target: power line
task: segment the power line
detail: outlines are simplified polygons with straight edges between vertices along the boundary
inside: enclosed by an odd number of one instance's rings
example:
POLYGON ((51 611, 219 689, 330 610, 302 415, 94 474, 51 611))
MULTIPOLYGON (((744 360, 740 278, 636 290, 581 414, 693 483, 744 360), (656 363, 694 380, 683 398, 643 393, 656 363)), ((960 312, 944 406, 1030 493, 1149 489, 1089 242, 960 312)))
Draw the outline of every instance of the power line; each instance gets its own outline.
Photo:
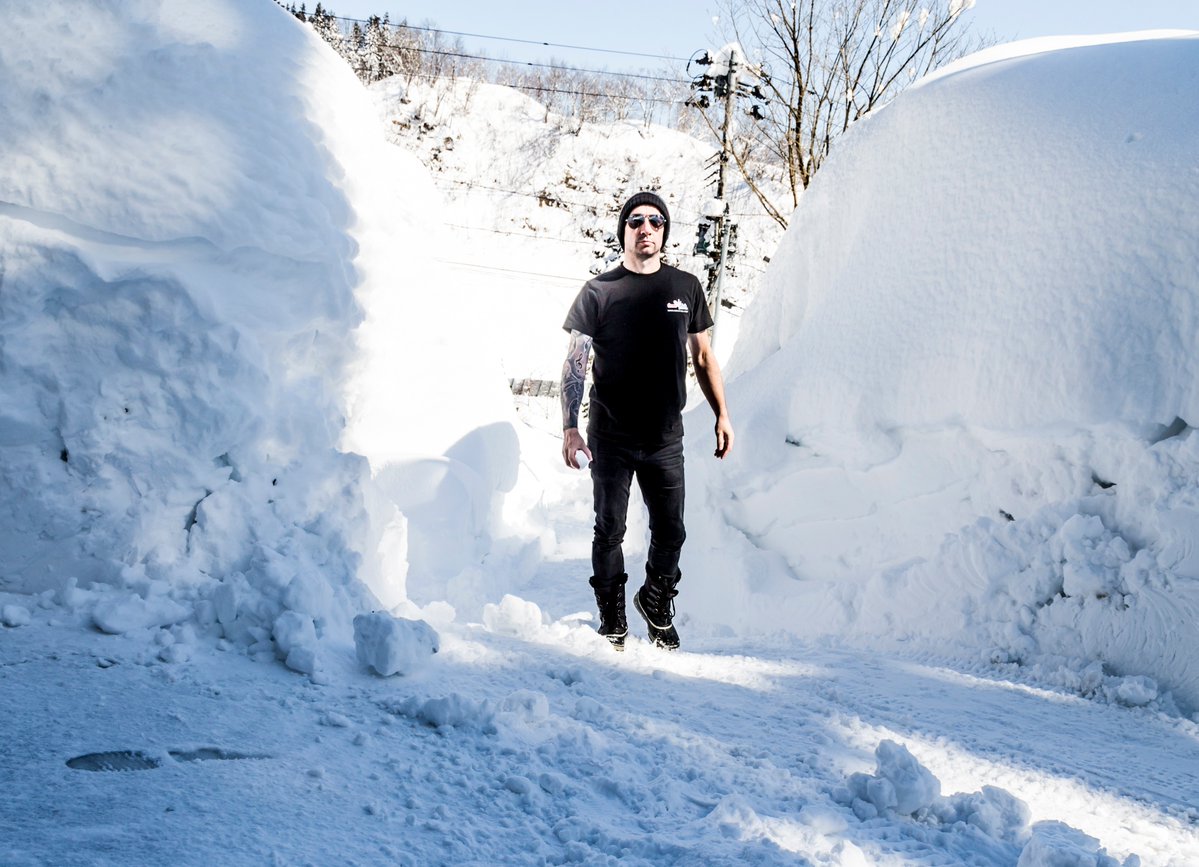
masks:
MULTIPOLYGON (((451 183, 466 187, 467 190, 476 190, 522 196, 529 198, 542 199, 544 195, 540 192, 531 192, 524 190, 514 190, 484 185, 469 181, 455 180, 451 179, 451 183)), ((590 211, 598 206, 593 203, 574 202, 555 198, 554 203, 590 211)), ((618 204, 610 208, 612 215, 616 214, 619 209, 618 204)))
POLYGON ((445 264, 491 271, 547 278, 551 279, 572 281, 572 284, 577 284, 581 278, 577 275, 569 276, 534 272, 517 269, 512 269, 495 266, 439 258, 437 261, 445 264))
MULTIPOLYGON (((442 33, 456 36, 509 42, 558 48, 647 58, 683 62, 688 58, 638 52, 554 43, 546 41, 488 35, 446 30, 439 28, 418 26, 387 21, 385 26, 434 33, 442 33)), ((369 20, 330 15, 334 19, 363 24, 369 24, 369 20)))
MULTIPOLYGON (((451 183, 466 187, 469 190, 479 190, 542 199, 542 192, 530 192, 526 190, 516 190, 490 186, 468 181, 453 179, 446 179, 451 183)), ((598 206, 594 203, 573 202, 562 199, 555 199, 554 201, 563 205, 585 209, 590 209, 598 206)), ((731 212, 730 216, 773 219, 769 215, 761 212, 751 213, 731 212)), ((677 204, 671 208, 677 213, 695 214, 702 219, 705 215, 697 211, 691 211, 677 204)), ((619 210, 618 203, 611 208, 613 215, 619 210)))
POLYGON ((642 74, 613 72, 602 70, 594 70, 549 63, 543 63, 528 61, 513 61, 462 52, 454 52, 418 47, 400 47, 399 51, 410 51, 426 54, 475 60, 512 66, 522 66, 607 76, 665 82, 682 85, 690 85, 688 80, 642 74))
MULTIPOLYGON (((629 78, 689 85, 687 80, 637 73, 626 73, 524 61, 513 61, 465 53, 449 52, 412 46, 396 46, 397 50, 433 54, 510 65, 544 68, 613 77, 629 78)), ((682 62, 686 59, 665 55, 656 55, 608 49, 566 45, 539 41, 458 32, 405 24, 385 23, 380 20, 380 26, 485 39, 489 39, 589 51, 638 56, 682 62)), ((371 20, 332 15, 325 13, 324 17, 333 20, 369 25, 371 20)), ((313 16, 306 19, 307 23, 314 23, 317 19, 313 16)))
MULTIPOLYGON (((547 93, 598 98, 613 100, 625 100, 631 102, 648 102, 675 105, 681 105, 685 104, 683 99, 679 98, 674 99, 639 95, 626 95, 548 87, 542 85, 509 83, 501 86, 538 93, 547 93)), ((436 80, 441 80, 452 77, 445 75, 436 75, 429 73, 413 73, 409 77, 436 80)), ((446 56, 463 57, 472 57, 464 54, 450 54, 446 56)), ((487 61, 492 59, 477 56, 476 59, 487 61)), ((404 77, 407 73, 398 73, 398 77, 404 77)))
MULTIPOLYGON (((577 274, 571 276, 539 272, 535 272, 519 269, 504 268, 497 266, 439 258, 435 261, 443 264, 495 272, 528 276, 557 280, 570 281, 572 285, 577 285, 583 278, 577 274)), ((730 303, 730 309, 741 309, 738 305, 730 303)))
MULTIPOLYGON (((573 244, 590 247, 602 246, 601 242, 594 240, 585 241, 537 234, 529 232, 516 232, 485 227, 446 223, 447 228, 458 229, 467 231, 484 232, 507 236, 521 237, 534 240, 573 244)), ((740 262, 737 267, 746 268, 760 274, 765 273, 763 269, 757 268, 745 262, 740 262)), ((538 276, 553 277, 561 277, 561 275, 549 275, 532 272, 519 271, 514 273, 534 274, 538 276)), ((489 268, 492 266, 474 265, 470 263, 455 262, 450 264, 468 265, 474 267, 489 268)), ((497 270, 510 270, 508 269, 493 269, 497 270)), ((575 279, 562 277, 562 279, 575 279)))
POLYGON ((528 232, 516 232, 478 226, 470 226, 450 223, 446 223, 446 227, 470 231, 487 232, 501 235, 521 237, 545 241, 552 241, 558 243, 567 243, 593 247, 599 242, 554 237, 528 232))

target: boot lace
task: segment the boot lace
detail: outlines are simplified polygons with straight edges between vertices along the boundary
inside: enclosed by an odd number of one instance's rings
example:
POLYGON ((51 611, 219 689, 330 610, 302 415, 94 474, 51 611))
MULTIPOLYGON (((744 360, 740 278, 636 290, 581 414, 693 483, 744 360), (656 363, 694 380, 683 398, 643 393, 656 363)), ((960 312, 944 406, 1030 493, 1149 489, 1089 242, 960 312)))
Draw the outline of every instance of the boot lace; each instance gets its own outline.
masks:
POLYGON ((645 584, 644 591, 646 606, 655 619, 661 621, 666 625, 671 624, 675 613, 674 598, 678 594, 677 590, 669 589, 652 582, 645 584))

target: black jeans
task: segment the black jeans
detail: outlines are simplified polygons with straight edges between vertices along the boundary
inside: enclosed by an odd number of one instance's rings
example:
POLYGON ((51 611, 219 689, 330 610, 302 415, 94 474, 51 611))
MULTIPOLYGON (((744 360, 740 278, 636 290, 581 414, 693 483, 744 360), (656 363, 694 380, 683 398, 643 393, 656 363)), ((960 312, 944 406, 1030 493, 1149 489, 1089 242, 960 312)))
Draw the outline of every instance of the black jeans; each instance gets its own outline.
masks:
POLYGON ((684 464, 682 439, 647 446, 618 444, 590 435, 589 446, 592 453, 591 472, 596 520, 592 548, 592 569, 597 581, 601 583, 617 579, 626 572, 622 548, 626 527, 631 480, 635 474, 649 515, 650 542, 646 566, 659 575, 669 577, 678 575, 681 549, 685 539, 684 516, 684 464))

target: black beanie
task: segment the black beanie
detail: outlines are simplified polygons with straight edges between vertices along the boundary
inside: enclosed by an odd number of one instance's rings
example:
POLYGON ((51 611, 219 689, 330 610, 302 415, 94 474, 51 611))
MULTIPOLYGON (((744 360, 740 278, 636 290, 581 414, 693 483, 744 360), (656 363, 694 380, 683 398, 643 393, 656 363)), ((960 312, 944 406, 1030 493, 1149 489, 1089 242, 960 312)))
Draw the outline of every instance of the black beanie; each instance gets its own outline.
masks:
POLYGON ((618 222, 617 240, 622 250, 624 249, 623 235, 629 214, 637 207, 643 205, 648 205, 657 209, 667 221, 663 228, 662 250, 665 249, 670 227, 669 213, 665 203, 659 196, 651 192, 639 192, 630 197, 621 210, 618 222))

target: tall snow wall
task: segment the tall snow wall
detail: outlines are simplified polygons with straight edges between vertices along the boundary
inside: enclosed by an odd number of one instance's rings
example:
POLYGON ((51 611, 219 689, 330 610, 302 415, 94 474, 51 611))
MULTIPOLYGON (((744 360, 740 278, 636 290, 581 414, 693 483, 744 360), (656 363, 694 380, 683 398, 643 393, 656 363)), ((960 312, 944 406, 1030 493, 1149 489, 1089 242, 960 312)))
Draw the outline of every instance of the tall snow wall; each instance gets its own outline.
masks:
POLYGON ((120 2, 18 0, 7 5, 0 52, 0 349, 0 589, 71 597, 98 581, 97 624, 111 632, 191 618, 246 646, 270 649, 280 615, 291 611, 289 644, 346 632, 349 616, 374 601, 356 577, 374 542, 364 499, 365 460, 339 451, 346 373, 362 312, 355 295, 370 279, 355 260, 364 223, 387 235, 378 200, 402 215, 406 207, 396 188, 420 172, 385 147, 369 98, 344 63, 306 27, 271 2, 140 0, 120 2))
POLYGON ((1118 36, 1087 44, 1047 41, 996 48, 932 77, 854 127, 838 146, 805 195, 744 323, 728 372, 739 454, 721 478, 713 474, 692 507, 697 527, 719 513, 737 531, 731 538, 712 525, 710 550, 697 546, 693 571, 706 577, 709 616, 781 628, 1027 663, 1066 659, 1074 672, 1093 661, 1124 675, 1149 675, 1191 708, 1199 707, 1199 443, 1190 426, 1199 420, 1199 174, 1199 36, 1175 33, 1118 36), (801 582, 770 582, 780 563, 801 582))

